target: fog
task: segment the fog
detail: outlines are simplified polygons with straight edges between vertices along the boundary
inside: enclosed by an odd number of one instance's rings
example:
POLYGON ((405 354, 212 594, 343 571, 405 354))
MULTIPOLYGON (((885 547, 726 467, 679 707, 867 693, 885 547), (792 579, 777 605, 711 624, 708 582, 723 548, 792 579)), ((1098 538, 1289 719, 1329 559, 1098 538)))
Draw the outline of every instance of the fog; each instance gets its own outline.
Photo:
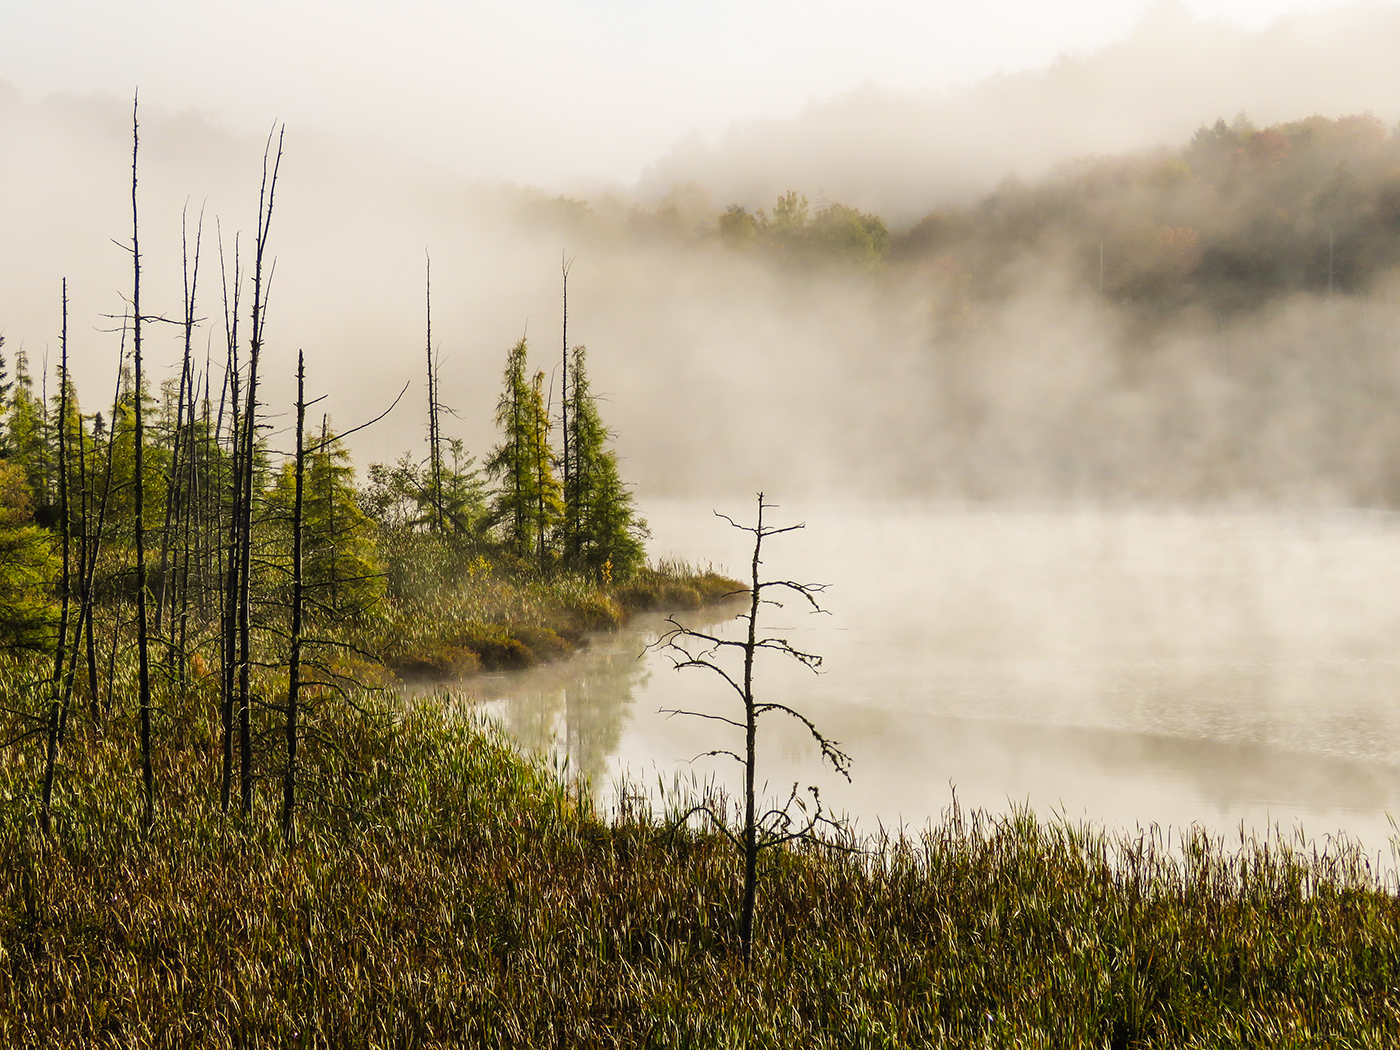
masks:
MULTIPOLYGON (((573 256, 571 342, 584 342, 628 473, 642 494, 746 493, 761 485, 808 493, 1021 499, 1166 500, 1392 505, 1400 495, 1394 414, 1396 313, 1388 279, 1348 295, 1277 294, 1259 310, 1234 316, 1180 313, 1144 330, 1084 282, 1057 246, 1040 244, 1004 272, 1009 286, 979 306, 976 324, 949 334, 946 287, 917 267, 872 274, 848 267, 788 267, 763 254, 730 252, 713 237, 718 216, 731 201, 757 207, 785 188, 884 211, 893 233, 927 210, 1088 151, 1183 143, 1198 126, 1246 107, 1255 120, 1372 110, 1388 123, 1400 114, 1400 79, 1384 58, 1400 40, 1400 6, 1381 3, 1291 15, 1258 30, 1154 8, 1124 40, 1039 70, 995 77, 938 97, 869 89, 827 100, 792 121, 756 123, 711 147, 670 153, 634 186, 592 193, 588 207, 558 205, 555 190, 468 179, 447 160, 433 166, 315 126, 289 128, 271 244, 278 261, 269 319, 268 402, 289 403, 293 351, 306 349, 311 380, 342 427, 375 415, 421 371, 424 250, 432 253, 444 400, 458 412, 450 430, 479 455, 494 441, 491 419, 505 349, 525 331, 541 368, 558 360, 560 254, 573 256)), ((0 95, 0 132, 13 159, 0 173, 0 332, 35 362, 56 342, 59 280, 70 280, 76 373, 89 411, 108 387, 116 338, 108 333, 128 282, 126 254, 110 242, 129 237, 129 100, 107 95, 33 95, 11 87, 0 95)), ((180 209, 206 214, 201 336, 221 346, 214 220, 227 246, 252 224, 264 135, 148 92, 143 101, 142 199, 147 302, 173 317, 179 310, 180 209)), ((420 383, 387 421, 355 438, 360 464, 420 446, 420 383)), ((151 345, 153 369, 174 369, 177 333, 151 345)))
MULTIPOLYGON (((1120 829, 1202 827, 1231 844, 1241 831, 1324 837, 1343 832, 1393 869, 1390 820, 1400 796, 1400 707, 1395 698, 1400 585, 1395 515, 1351 512, 1029 510, 905 501, 866 503, 784 501, 770 521, 808 524, 769 543, 766 562, 801 579, 826 581, 828 615, 812 615, 799 603, 764 610, 769 631, 823 657, 823 674, 780 660, 760 661, 755 682, 764 700, 797 705, 854 757, 850 784, 823 767, 802 726, 774 717, 763 724, 760 771, 773 793, 797 783, 819 785, 823 801, 867 831, 935 821, 953 801, 998 812, 1017 805, 1120 829)), ((527 745, 567 757, 571 771, 591 779, 603 802, 708 782, 738 791, 733 763, 695 755, 734 744, 724 726, 665 713, 677 709, 731 715, 710 674, 676 669, 653 645, 667 625, 654 616, 564 662, 518 674, 469 679, 458 688, 527 745)), ((747 540, 693 501, 649 504, 659 553, 705 550, 734 564, 743 560, 747 540)), ((681 621, 735 637, 745 625, 682 612, 681 621)))
MULTIPOLYGON (((849 89, 867 44, 830 79, 810 78, 716 118, 738 88, 699 106, 659 58, 603 77, 618 98, 655 73, 657 93, 585 150, 524 113, 540 103, 506 89, 497 124, 428 131, 451 110, 440 98, 388 129, 395 97, 365 108, 364 128, 295 97, 281 107, 272 81, 233 106, 191 73, 192 99, 158 76, 142 89, 140 192, 147 310, 180 314, 181 215, 204 217, 199 336, 217 376, 224 350, 217 246, 249 245, 267 128, 290 112, 270 244, 276 259, 263 370, 267 408, 287 419, 296 350, 306 350, 309 387, 343 429, 381 413, 407 384, 403 404, 352 440, 357 466, 423 450, 424 265, 430 252, 445 434, 485 458, 506 349, 526 333, 536 366, 551 372, 560 355, 560 264, 571 258, 569 343, 583 343, 627 477, 658 530, 654 553, 739 565, 744 552, 689 523, 713 505, 741 513, 756 488, 811 514, 818 542, 795 559, 815 579, 832 579, 838 627, 815 639, 835 673, 817 688, 783 682, 852 745, 858 786, 839 803, 870 820, 936 816, 953 779, 980 805, 1024 797, 1118 823, 1314 819, 1381 842, 1398 764, 1394 685, 1396 509, 1400 504, 1400 283, 1393 256, 1342 229, 1322 206, 1286 227, 1296 258, 1232 301, 1177 278, 1196 235, 1168 212, 1118 224, 1088 208, 1033 233, 1014 216, 1089 193, 1066 164, 1088 153, 1141 152, 1103 168, 1177 180, 1181 146, 1222 116, 1244 143, 1268 123, 1372 112, 1379 120, 1346 124, 1383 167, 1400 107, 1400 5, 1333 7, 1247 27, 1160 7, 1058 59, 1011 39, 1022 70, 993 76, 971 61, 964 88, 917 77, 905 51, 888 83, 849 89), (833 201, 883 216, 893 245, 887 257, 811 256, 738 244, 720 223, 729 205, 768 209, 788 189, 807 196, 817 217, 833 201), (1153 298, 1123 275, 1135 267, 1179 296, 1153 298), (487 160, 463 159, 473 134, 487 160)), ((131 100, 109 86, 111 69, 48 84, 34 74, 0 92, 0 327, 8 360, 54 364, 62 278, 69 280, 73 366, 86 412, 101 408, 113 378, 127 267, 131 100)), ((644 683, 605 645, 604 664, 555 667, 545 693, 617 688, 584 766, 598 777, 637 760, 678 763, 684 740, 631 713, 644 683)), ((1378 209, 1351 213, 1364 233, 1395 228, 1393 172, 1346 160, 1323 172, 1335 199, 1373 188, 1378 209)), ((535 744, 559 731, 554 700, 503 715, 535 744)), ((148 328, 147 367, 159 380, 178 366, 177 328, 148 328)), ((602 98, 591 83, 560 107, 568 120, 602 98)), ((812 760, 777 737, 779 768, 812 760)))
MULTIPOLYGON (((796 115, 807 102, 833 97, 869 80, 902 91, 941 91, 1007 70, 1041 67, 1066 50, 1097 48, 1126 34, 1149 6, 1148 0, 1073 0, 1053 7, 1028 0, 995 0, 977 5, 874 0, 855 8, 841 0, 721 0, 701 5, 612 0, 528 0, 499 4, 404 0, 390 10, 364 0, 252 0, 236 5, 139 0, 117 6, 100 0, 51 0, 42 4, 7 3, 0 11, 0 76, 39 96, 60 92, 127 94, 139 84, 151 99, 218 113, 240 130, 255 131, 276 115, 304 130, 313 126, 478 177, 555 184, 579 178, 630 181, 676 141, 692 134, 711 141, 732 124, 796 115)), ((1192 0, 1191 11, 1256 26, 1298 5, 1297 0, 1192 0)))
POLYGON ((734 126, 714 143, 694 139, 678 144, 648 172, 641 186, 658 192, 680 179, 696 179, 722 198, 758 206, 791 187, 875 211, 895 222, 914 220, 939 202, 973 197, 1010 173, 1033 179, 1072 156, 1148 148, 1188 138, 1200 124, 1246 111, 1260 126, 1311 115, 1373 112, 1390 124, 1400 118, 1400 82, 1392 60, 1400 44, 1400 5, 1367 3, 1313 12, 1295 11, 1255 30, 1226 19, 1195 20, 1184 6, 1161 4, 1151 8, 1124 39, 1090 51, 1062 54, 1047 68, 1008 72, 950 91, 894 91, 874 81, 852 91, 810 103, 799 116, 734 126))

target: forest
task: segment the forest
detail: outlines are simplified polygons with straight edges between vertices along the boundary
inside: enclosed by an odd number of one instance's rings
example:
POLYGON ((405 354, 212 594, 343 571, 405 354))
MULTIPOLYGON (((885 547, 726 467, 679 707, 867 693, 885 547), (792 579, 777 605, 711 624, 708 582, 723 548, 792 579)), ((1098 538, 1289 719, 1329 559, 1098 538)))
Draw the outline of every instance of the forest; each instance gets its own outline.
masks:
POLYGON ((1010 174, 994 191, 969 204, 936 208, 908 226, 893 229, 881 217, 835 201, 814 203, 794 189, 766 208, 736 203, 716 212, 697 187, 679 187, 653 209, 611 199, 537 198, 518 205, 538 222, 603 239, 667 239, 699 245, 716 242, 738 251, 758 251, 789 267, 847 267, 892 280, 920 279, 937 287, 952 318, 1012 293, 1025 265, 1050 265, 1117 305, 1149 314, 1159 324, 1163 315, 1195 310, 1223 316, 1261 308, 1293 292, 1365 294, 1387 279, 1400 259, 1400 129, 1389 129, 1371 113, 1330 119, 1319 115, 1258 129, 1244 113, 1200 127, 1186 145, 1138 153, 1078 158, 1030 184, 1010 174))
MULTIPOLYGON (((763 646, 816 668, 821 658, 754 634, 763 587, 788 588, 813 605, 821 587, 760 578, 757 542, 751 582, 646 558, 646 534, 589 381, 587 350, 568 341, 568 261, 560 272, 564 336, 542 368, 524 337, 504 350, 494 447, 477 457, 452 435, 425 267, 420 412, 425 447, 355 474, 345 440, 413 402, 389 390, 380 416, 334 424, 301 357, 277 345, 267 329, 280 136, 267 143, 255 235, 246 243, 189 217, 178 316, 143 307, 138 123, 133 119, 129 290, 110 327, 121 348, 104 390, 82 394, 69 372, 67 286, 54 368, 15 350, 0 385, 0 1041, 13 1046, 1174 1046, 1383 1045, 1400 1020, 1400 903, 1358 852, 1309 852, 1273 839, 1228 848, 1199 833, 1176 845, 1015 813, 999 818, 957 809, 925 831, 855 836, 837 820, 791 827, 779 805, 761 856, 755 843, 752 659, 763 646), (443 682, 563 656, 639 610, 723 609, 736 597, 748 603, 748 645, 675 625, 684 663, 733 645, 746 656, 748 798, 668 796, 605 813, 582 784, 436 693, 416 698, 396 689, 404 680, 443 682), (147 350, 153 328, 173 325, 183 338, 178 375, 154 385, 147 350), (274 369, 296 374, 295 403, 267 404, 264 383, 274 369), (217 318, 223 360, 196 352, 206 315, 217 318), (747 824, 726 824, 737 801, 748 803, 747 824)), ((937 212, 901 234, 857 209, 786 193, 769 211, 732 206, 698 228, 640 211, 613 222, 576 200, 530 205, 606 236, 676 237, 776 259, 783 268, 843 267, 876 282, 897 271, 945 284, 952 304, 992 296, 1028 245, 1061 249, 1085 282, 1133 310, 1248 309, 1287 289, 1352 291, 1380 278, 1391 261, 1379 229, 1397 146, 1372 120, 1316 120, 1270 130, 1217 123, 1177 155, 1093 161, 1033 188, 1008 184, 975 207, 937 212), (1239 223, 1271 229, 1281 245, 1265 265, 1239 223)), ((798 712, 782 708, 811 730, 825 758, 847 759, 798 712)))

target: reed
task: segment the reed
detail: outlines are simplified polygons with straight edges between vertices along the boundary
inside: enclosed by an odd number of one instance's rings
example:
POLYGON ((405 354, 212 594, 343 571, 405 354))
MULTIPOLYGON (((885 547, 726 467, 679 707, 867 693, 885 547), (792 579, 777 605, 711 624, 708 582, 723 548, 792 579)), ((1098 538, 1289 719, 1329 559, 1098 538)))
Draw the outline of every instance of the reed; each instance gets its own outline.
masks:
POLYGON ((314 709, 302 757, 305 790, 293 847, 281 835, 271 768, 248 818, 220 812, 217 693, 157 691, 161 804, 149 829, 130 759, 134 704, 120 704, 103 734, 80 727, 60 769, 49 836, 37 830, 38 743, 9 751, 0 772, 0 1041, 5 1046, 607 1046, 1028 1047, 1389 1046, 1400 1029, 1400 903, 1362 854, 1341 844, 1319 851, 1277 839, 1226 844, 1196 833, 1169 844, 1159 836, 1117 837, 1095 827, 954 811, 920 834, 863 840, 855 852, 816 846, 767 852, 751 965, 741 966, 734 919, 740 889, 730 847, 719 837, 686 827, 668 835, 665 813, 604 817, 583 794, 497 735, 435 700, 409 704, 370 694, 314 709))
POLYGON ((618 627, 638 612, 697 608, 721 603, 726 596, 744 592, 741 584, 709 568, 701 570, 675 560, 647 566, 617 584, 563 571, 538 572, 501 553, 457 548, 424 533, 392 537, 385 560, 390 586, 380 608, 356 641, 366 649, 383 654, 386 665, 402 678, 453 678, 479 670, 518 669, 568 653, 582 644, 588 633, 618 627))

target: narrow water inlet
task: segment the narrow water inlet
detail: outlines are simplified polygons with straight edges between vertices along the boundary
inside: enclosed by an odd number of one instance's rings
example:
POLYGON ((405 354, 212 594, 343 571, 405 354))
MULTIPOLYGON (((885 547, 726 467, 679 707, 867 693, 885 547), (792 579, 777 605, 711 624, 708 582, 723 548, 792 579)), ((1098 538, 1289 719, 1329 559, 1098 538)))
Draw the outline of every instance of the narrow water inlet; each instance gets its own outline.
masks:
MULTIPOLYGON (((997 509, 907 504, 848 506, 815 503, 782 507, 777 516, 808 528, 772 542, 764 566, 774 576, 829 583, 826 615, 812 616, 796 605, 763 613, 769 631, 825 658, 821 676, 777 660, 759 665, 757 691, 807 713, 854 758, 851 785, 825 771, 801 728, 773 715, 763 726, 760 772, 774 795, 798 783, 820 785, 824 802, 865 828, 924 825, 952 801, 1000 812, 1024 803, 1043 817, 1087 818, 1115 828, 1202 826, 1224 837, 1301 829, 1315 841, 1341 834, 1389 858, 1393 813, 1400 813, 1400 516, 1348 511, 997 509)), ((658 713, 665 707, 721 712, 734 702, 718 678, 696 670, 674 671, 664 654, 647 648, 665 626, 650 615, 563 661, 526 672, 476 677, 460 685, 526 745, 563 754, 608 805, 623 778, 644 788, 676 780, 738 784, 733 762, 692 757, 728 742, 719 724, 658 713)), ((744 538, 695 502, 647 505, 657 556, 709 556, 732 572, 747 566, 744 538)), ((743 506, 718 508, 742 520, 743 506)))

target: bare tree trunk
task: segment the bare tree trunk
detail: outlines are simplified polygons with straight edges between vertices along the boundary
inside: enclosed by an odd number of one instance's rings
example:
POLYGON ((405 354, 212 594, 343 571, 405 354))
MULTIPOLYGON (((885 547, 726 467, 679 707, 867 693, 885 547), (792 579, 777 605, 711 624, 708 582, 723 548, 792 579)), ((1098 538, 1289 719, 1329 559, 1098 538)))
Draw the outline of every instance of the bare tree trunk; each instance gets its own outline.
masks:
MULTIPOLYGON (((80 512, 81 528, 79 544, 80 617, 74 643, 81 637, 84 641, 90 693, 89 697, 90 713, 94 726, 97 722, 98 708, 95 647, 92 622, 93 604, 92 583, 92 546, 90 542, 90 531, 92 527, 90 488, 83 436, 80 423, 78 454, 78 466, 80 481, 80 512)), ((77 668, 78 656, 75 652, 70 673, 70 685, 77 668)))
MULTIPOLYGON (((196 522, 197 510, 200 506, 199 470, 200 464, 195 442, 196 432, 194 421, 196 389, 192 382, 189 408, 186 492, 186 510, 183 530, 181 567, 177 570, 179 603, 177 607, 172 597, 172 630, 175 634, 176 651, 181 655, 179 680, 182 687, 188 684, 188 629, 193 551, 199 535, 196 522)), ((207 371, 204 380, 207 384, 207 371)))
POLYGON ((140 744, 144 805, 143 821, 148 828, 154 819, 154 785, 151 749, 151 712, 144 504, 144 438, 142 357, 141 334, 139 226, 137 204, 137 155, 139 143, 136 103, 134 99, 133 108, 132 213, 133 225, 132 253, 133 263, 133 295, 132 300, 134 372, 134 515, 137 597, 138 693, 140 711, 140 744))
POLYGON ((271 136, 264 156, 263 185, 260 193, 258 226, 254 261, 248 387, 243 429, 244 464, 238 625, 239 639, 239 699, 240 787, 241 810, 245 816, 251 815, 253 799, 250 672, 251 656, 250 593, 253 478, 256 447, 256 417, 258 368, 263 339, 267 292, 264 277, 265 250, 273 210, 278 169, 282 153, 281 137, 279 133, 278 148, 270 178, 267 169, 267 158, 270 151, 271 136))
POLYGON ((233 760, 232 749, 238 657, 237 648, 238 585, 240 580, 242 474, 242 442, 238 364, 238 326, 241 279, 237 239, 234 248, 234 267, 232 300, 230 296, 220 235, 220 251, 227 345, 225 383, 230 405, 230 450, 231 466, 227 562, 222 568, 223 587, 221 645, 221 719, 222 741, 221 784, 221 810, 226 813, 230 804, 233 760))
MULTIPOLYGON (((88 609, 87 630, 88 670, 91 712, 95 725, 99 719, 99 684, 94 623, 96 608, 96 571, 101 552, 108 507, 113 484, 116 426, 120 405, 124 346, 119 358, 116 383, 113 396, 111 422, 108 428, 102 497, 99 503, 98 514, 87 565, 87 574, 84 581, 84 602, 88 609)), ((113 668, 109 665, 105 710, 111 712, 113 668)), ((114 612, 114 623, 120 623, 120 608, 114 612)), ((112 660, 114 664, 116 640, 114 635, 112 660)), ((88 526, 85 517, 84 532, 85 538, 88 526)))
POLYGON ((286 715, 286 764, 284 773, 282 826, 284 841, 290 844, 292 840, 295 796, 298 709, 301 665, 303 586, 303 499, 305 468, 305 407, 303 354, 298 352, 298 385, 294 507, 293 512, 293 554, 291 627, 288 693, 286 715))
MULTIPOLYGON (((547 461, 549 455, 548 438, 549 415, 547 407, 538 411, 532 423, 535 453, 535 485, 537 492, 537 562, 541 575, 546 571, 546 488, 545 484, 547 461)), ((533 405, 538 405, 544 376, 543 371, 536 374, 533 405)))
POLYGON ((428 388, 429 442, 430 447, 429 468, 432 489, 431 504, 431 524, 434 533, 441 533, 443 525, 442 508, 441 457, 437 379, 431 329, 431 262, 428 256, 426 274, 427 381, 428 388))
POLYGON ((744 721, 697 711, 675 710, 666 713, 715 719, 744 731, 744 751, 719 748, 705 754, 733 758, 744 767, 743 825, 734 828, 726 812, 717 812, 708 798, 680 818, 682 823, 697 813, 707 816, 742 855, 744 871, 739 927, 742 956, 746 967, 751 959, 757 892, 757 861, 761 851, 799 840, 813 841, 818 827, 840 828, 841 824, 825 816, 816 787, 810 787, 811 805, 799 801, 796 784, 787 803, 758 816, 756 793, 756 741, 758 720, 766 713, 782 713, 800 722, 820 749, 823 760, 849 781, 850 757, 798 710, 777 701, 758 702, 754 695, 754 663, 759 650, 784 655, 817 672, 822 657, 794 648, 785 639, 757 634, 760 606, 783 604, 763 594, 769 590, 785 591, 803 599, 816 614, 824 611, 815 597, 826 588, 824 584, 759 579, 763 541, 768 537, 801 529, 802 524, 774 528, 764 524, 765 496, 759 492, 757 521, 753 527, 744 526, 721 514, 731 525, 754 536, 749 595, 746 636, 741 640, 725 638, 688 628, 671 618, 671 629, 657 644, 673 652, 676 668, 700 667, 719 674, 738 695, 744 707, 744 721), (743 655, 743 673, 735 675, 716 659, 717 654, 737 652, 743 655), (794 821, 793 805, 805 811, 803 817, 794 821))
POLYGON ((68 301, 65 278, 63 282, 59 410, 58 428, 59 492, 61 538, 60 617, 55 645, 54 664, 47 734, 40 821, 43 832, 47 834, 50 827, 50 806, 61 724, 63 671, 66 654, 70 600, 70 523, 68 509, 68 491, 66 426, 68 407, 68 358, 67 335, 68 301))
POLYGON ((187 512, 188 495, 184 486, 184 469, 193 449, 186 451, 186 421, 193 419, 193 397, 188 415, 186 411, 186 395, 192 386, 192 336, 195 323, 194 315, 203 217, 201 213, 197 235, 193 271, 190 265, 185 217, 182 212, 182 257, 184 285, 184 341, 181 371, 177 395, 177 410, 168 478, 164 524, 161 535, 160 586, 153 627, 155 634, 162 638, 167 604, 170 611, 166 644, 167 667, 173 670, 177 660, 183 658, 176 645, 174 625, 179 587, 172 581, 171 560, 171 541, 178 531, 183 517, 187 512))
POLYGON ((747 964, 751 956, 753 924, 756 904, 758 851, 755 791, 755 756, 757 720, 753 691, 753 669, 757 643, 757 618, 762 590, 759 577, 761 545, 764 537, 763 518, 764 500, 761 491, 758 495, 758 512, 751 568, 751 604, 744 649, 743 696, 745 711, 745 797, 744 852, 745 868, 740 930, 743 958, 747 964))
POLYGON ((568 361, 569 351, 567 335, 568 313, 568 299, 567 286, 571 262, 561 259, 562 283, 562 338, 561 377, 561 418, 563 462, 564 526, 563 549, 567 557, 573 554, 574 514, 571 495, 572 466, 570 452, 568 361))

